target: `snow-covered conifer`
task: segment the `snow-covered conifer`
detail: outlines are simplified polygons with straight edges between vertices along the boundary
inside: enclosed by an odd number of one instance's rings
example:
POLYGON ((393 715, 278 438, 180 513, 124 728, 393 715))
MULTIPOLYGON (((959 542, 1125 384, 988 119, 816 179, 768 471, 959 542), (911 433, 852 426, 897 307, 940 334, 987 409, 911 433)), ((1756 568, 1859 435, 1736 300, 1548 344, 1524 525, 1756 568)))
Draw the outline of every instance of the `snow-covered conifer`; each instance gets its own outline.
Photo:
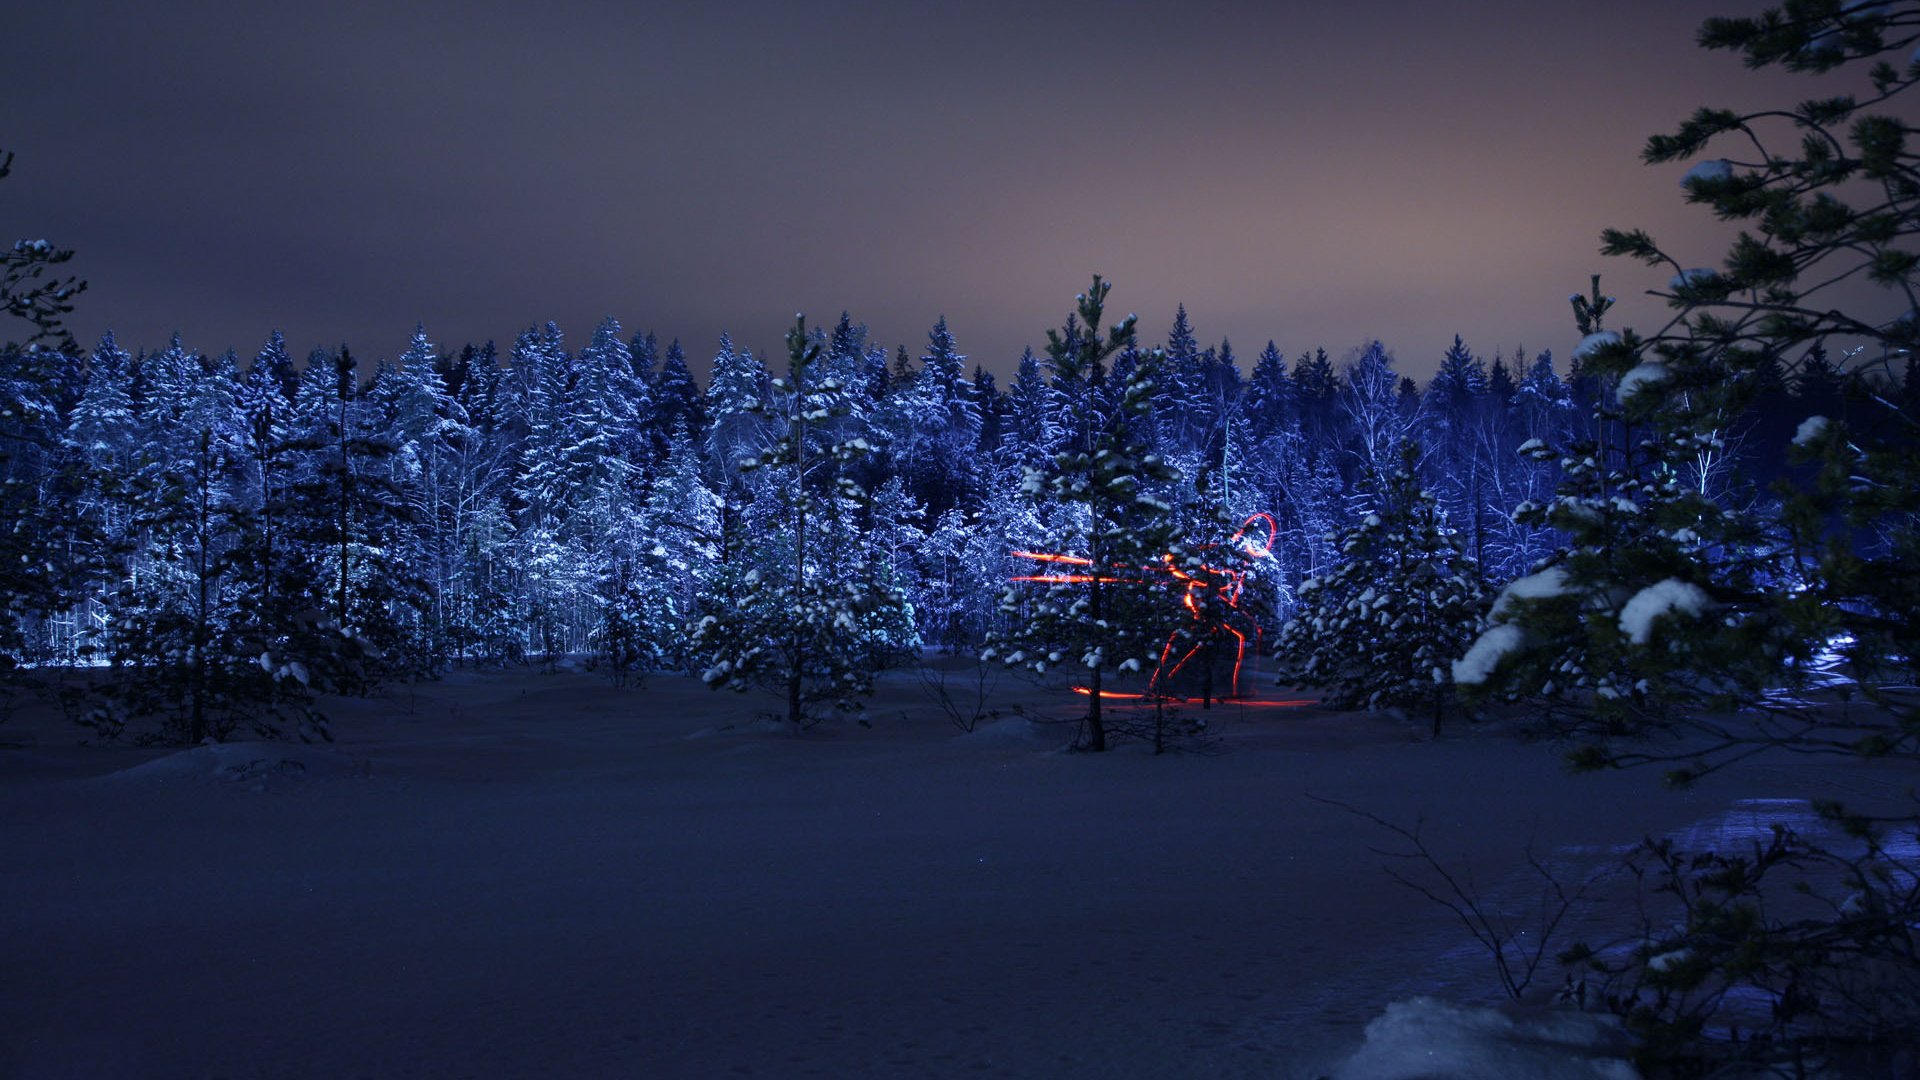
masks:
POLYGON ((1337 564, 1300 584, 1295 608, 1278 635, 1273 649, 1281 683, 1323 689, 1325 703, 1334 708, 1405 708, 1432 715, 1436 735, 1454 690, 1450 665, 1470 641, 1482 611, 1482 593, 1474 563, 1447 525, 1435 495, 1423 488, 1417 473, 1418 448, 1403 446, 1399 469, 1372 482, 1371 509, 1339 535, 1337 564))
POLYGON ((985 657, 1038 672, 1059 668, 1086 678, 1088 749, 1108 749, 1102 690, 1107 672, 1151 672, 1167 630, 1167 582, 1153 569, 1174 541, 1171 507, 1156 487, 1175 478, 1171 467, 1149 449, 1145 433, 1159 365, 1159 353, 1140 354, 1120 386, 1110 386, 1109 364, 1135 343, 1136 319, 1131 315, 1105 328, 1105 301, 1111 286, 1096 275, 1062 330, 1048 330, 1049 350, 1061 398, 1073 405, 1065 414, 1065 443, 1047 466, 1027 469, 1022 487, 1028 498, 1053 500, 1069 511, 1070 530, 1054 537, 1049 558, 1034 561, 1033 588, 1011 587, 1002 602, 1008 626, 990 637, 985 657))
MULTIPOLYGON (((755 455, 738 460, 735 468, 754 477, 759 494, 750 508, 750 526, 740 529, 741 554, 721 571, 691 629, 691 646, 706 659, 703 678, 710 687, 744 690, 756 685, 783 695, 786 721, 800 728, 821 720, 823 707, 859 713, 881 665, 876 660, 919 647, 904 593, 861 545, 855 518, 872 499, 849 475, 849 468, 873 449, 863 437, 834 442, 826 435, 856 389, 823 370, 823 348, 799 317, 787 336, 788 364, 784 377, 770 382, 768 403, 755 410, 765 444, 755 455)), ((716 410, 714 432, 729 428, 716 410)))

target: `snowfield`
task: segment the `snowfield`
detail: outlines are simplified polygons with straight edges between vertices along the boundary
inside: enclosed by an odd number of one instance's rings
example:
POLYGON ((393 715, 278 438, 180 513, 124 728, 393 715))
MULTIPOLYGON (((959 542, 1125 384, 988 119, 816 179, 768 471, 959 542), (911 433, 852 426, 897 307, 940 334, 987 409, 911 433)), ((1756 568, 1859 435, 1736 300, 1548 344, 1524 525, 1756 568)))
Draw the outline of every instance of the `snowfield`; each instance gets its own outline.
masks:
POLYGON ((64 1077, 1259 1076, 1627 1076, 1617 1032, 1591 1018, 1501 1009, 1489 964, 1446 912, 1387 880, 1375 849, 1394 845, 1375 825, 1307 796, 1338 800, 1406 824, 1424 815, 1426 840, 1444 857, 1464 857, 1493 899, 1522 894, 1528 844, 1554 867, 1578 873, 1649 833, 1722 829, 1764 799, 1899 797, 1899 774, 1808 759, 1750 764, 1686 793, 1664 790, 1650 772, 1567 778, 1550 749, 1482 726, 1428 741, 1423 720, 1278 707, 1218 707, 1211 714, 1221 753, 1153 757, 1136 741, 1104 756, 1061 752, 1078 699, 1002 675, 994 696, 1004 715, 961 735, 909 673, 885 676, 868 728, 838 721, 797 736, 755 719, 772 702, 705 690, 695 678, 654 677, 642 688, 616 689, 595 675, 508 671, 391 688, 371 700, 329 700, 338 744, 325 748, 239 744, 183 750, 75 747, 75 731, 50 713, 20 715, 1 728, 0 777, 6 927, 0 935, 0 1075, 15 1080, 64 1077))

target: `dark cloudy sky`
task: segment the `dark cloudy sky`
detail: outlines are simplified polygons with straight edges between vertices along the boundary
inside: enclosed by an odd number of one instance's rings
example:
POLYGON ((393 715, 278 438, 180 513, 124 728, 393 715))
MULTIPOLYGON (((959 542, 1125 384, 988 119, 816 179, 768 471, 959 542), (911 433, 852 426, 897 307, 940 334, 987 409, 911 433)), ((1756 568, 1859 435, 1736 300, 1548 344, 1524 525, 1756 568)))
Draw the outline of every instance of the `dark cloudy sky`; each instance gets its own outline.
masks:
POLYGON ((1114 300, 1159 339, 1183 300, 1204 340, 1229 336, 1246 362, 1270 336, 1292 355, 1317 344, 1336 354, 1379 336, 1413 373, 1427 373, 1456 331, 1478 350, 1552 347, 1563 359, 1574 336, 1565 298, 1601 270, 1623 301, 1617 323, 1650 328, 1660 309, 1630 294, 1654 281, 1594 252, 1602 226, 1642 225, 1708 264, 1725 248, 1705 211, 1681 203, 1677 169, 1640 166, 1640 144, 1699 105, 1777 105, 1809 94, 1804 78, 1746 73, 1734 56, 1697 51, 1691 34, 1703 15, 1753 11, 1747 0, 1257 3, 715 2, 184 4, 65 1, 13 6, 0 39, 0 145, 18 152, 14 176, 0 185, 0 235, 46 237, 80 250, 73 267, 92 283, 72 324, 84 341, 111 325, 127 345, 156 345, 177 328, 198 348, 252 351, 277 326, 298 350, 345 339, 364 357, 396 354, 417 320, 443 345, 498 338, 550 317, 581 342, 603 314, 686 341, 700 363, 723 328, 757 352, 775 348, 793 311, 827 321, 845 307, 881 341, 918 347, 944 312, 968 354, 1000 371, 1061 318, 1091 271, 1116 281, 1114 300))

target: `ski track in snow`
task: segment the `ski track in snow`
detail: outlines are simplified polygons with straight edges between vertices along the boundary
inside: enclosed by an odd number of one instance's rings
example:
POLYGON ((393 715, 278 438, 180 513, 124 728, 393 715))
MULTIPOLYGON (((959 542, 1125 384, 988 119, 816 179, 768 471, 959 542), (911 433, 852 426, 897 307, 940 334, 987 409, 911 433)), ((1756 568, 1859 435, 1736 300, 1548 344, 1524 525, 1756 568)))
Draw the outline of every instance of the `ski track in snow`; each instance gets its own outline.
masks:
MULTIPOLYGON (((1649 832, 1734 840, 1820 793, 1873 800, 1898 794, 1897 778, 1846 764, 1756 765, 1675 794, 1647 773, 1566 778, 1548 748, 1480 732, 1427 743, 1416 725, 1368 715, 1225 708, 1214 714, 1225 754, 1152 758, 1135 745, 1102 757, 1058 753, 1072 727, 1006 717, 961 737, 906 676, 886 680, 869 730, 835 723, 796 738, 755 720, 767 705, 668 677, 620 691, 589 675, 471 674, 334 706, 337 748, 231 746, 174 752, 74 747, 56 721, 18 720, 37 746, 0 752, 0 850, 7 853, 8 932, 0 938, 0 1077, 1064 1075, 1313 1076, 1333 1066, 1389 1002, 1420 994, 1487 1003, 1499 997, 1488 960, 1449 914, 1387 879, 1370 848, 1397 846, 1371 824, 1305 796, 1334 798, 1408 825, 1421 814, 1436 855, 1467 858, 1490 903, 1514 905, 1530 897, 1527 843, 1559 872, 1596 867, 1649 832)), ((1008 679, 996 699, 1063 716, 1076 705, 1008 679)))

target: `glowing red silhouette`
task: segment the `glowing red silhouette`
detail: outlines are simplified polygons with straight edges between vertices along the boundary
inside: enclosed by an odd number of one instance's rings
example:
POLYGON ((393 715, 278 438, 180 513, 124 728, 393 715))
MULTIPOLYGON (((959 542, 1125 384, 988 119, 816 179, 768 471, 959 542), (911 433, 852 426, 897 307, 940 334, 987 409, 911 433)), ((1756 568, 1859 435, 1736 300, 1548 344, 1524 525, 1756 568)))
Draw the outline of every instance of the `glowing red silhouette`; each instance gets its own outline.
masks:
MULTIPOLYGON (((1164 686, 1219 635, 1231 635, 1235 642, 1235 658, 1228 697, 1240 698, 1240 681, 1250 632, 1257 648, 1262 629, 1241 604, 1248 568, 1204 563, 1183 567, 1172 551, 1163 555, 1158 563, 1139 567, 1112 565, 1098 571, 1090 558, 1047 552, 1013 551, 1012 556, 1040 563, 1081 569, 1013 576, 1010 581, 1061 584, 1107 583, 1120 584, 1178 584, 1182 590, 1181 602, 1193 622, 1200 624, 1192 633, 1193 645, 1175 657, 1182 633, 1179 627, 1169 633, 1144 695, 1101 691, 1101 698, 1169 700, 1164 686)), ((1271 558, 1278 527, 1271 515, 1257 512, 1248 518, 1224 546, 1234 550, 1242 563, 1271 558), (1258 525, 1264 527, 1264 540, 1249 534, 1258 525)), ((1305 702, 1263 702, 1259 704, 1293 705, 1305 702)), ((1075 686, 1075 693, 1090 694, 1088 687, 1075 686)), ((1204 545, 1200 550, 1212 550, 1222 545, 1204 545)))

